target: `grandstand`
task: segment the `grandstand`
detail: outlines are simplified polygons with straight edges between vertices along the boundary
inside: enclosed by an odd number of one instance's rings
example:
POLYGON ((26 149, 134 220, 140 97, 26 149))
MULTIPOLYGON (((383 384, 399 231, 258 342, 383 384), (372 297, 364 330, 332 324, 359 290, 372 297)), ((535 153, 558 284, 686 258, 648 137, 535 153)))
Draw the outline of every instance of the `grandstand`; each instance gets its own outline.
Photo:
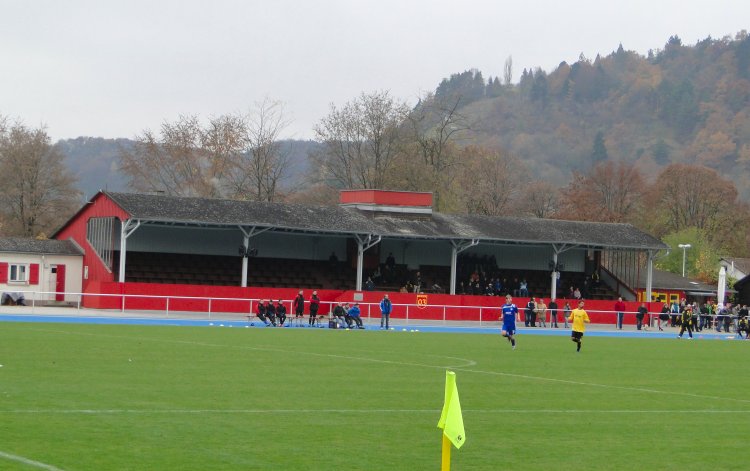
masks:
POLYGON ((58 239, 72 239, 84 249, 84 293, 102 283, 176 284, 232 287, 314 289, 362 292, 364 280, 378 272, 376 291, 398 291, 421 272, 421 292, 457 293, 459 284, 478 268, 483 280, 526 278, 531 295, 551 297, 553 289, 567 292, 569 286, 584 287, 593 272, 602 273, 602 284, 586 288, 590 299, 611 299, 619 295, 635 300, 633 279, 649 269, 655 253, 669 248, 659 240, 629 225, 536 219, 444 214, 432 212, 430 193, 367 191, 342 192, 341 204, 333 207, 176 197, 160 195, 100 192, 53 236, 58 239), (552 268, 560 272, 560 286, 552 286, 552 268), (392 269, 385 264, 388 253, 397 260, 392 269))

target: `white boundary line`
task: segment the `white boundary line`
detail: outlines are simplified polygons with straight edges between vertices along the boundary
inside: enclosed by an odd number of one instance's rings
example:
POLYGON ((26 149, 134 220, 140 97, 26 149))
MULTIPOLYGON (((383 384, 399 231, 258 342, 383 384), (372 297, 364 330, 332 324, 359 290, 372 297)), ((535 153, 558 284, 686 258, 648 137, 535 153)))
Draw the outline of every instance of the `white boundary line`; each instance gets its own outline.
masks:
POLYGON ((7 453, 0 451, 0 458, 3 458, 7 460, 19 462, 34 467, 51 471, 64 471, 54 466, 32 460, 19 456, 7 453))
MULTIPOLYGON (((196 414, 241 414, 256 415, 279 414, 295 414, 299 413, 312 414, 322 413, 361 414, 381 414, 385 413, 398 414, 406 413, 423 414, 438 414, 441 409, 278 409, 274 410, 258 409, 118 409, 102 409, 98 410, 88 409, 52 409, 48 410, 38 409, 30 409, 26 410, 0 410, 0 414, 30 414, 92 415, 143 414, 183 414, 187 415, 196 414)), ((538 414, 712 414, 750 414, 750 410, 717 410, 711 409, 695 410, 691 409, 667 410, 630 410, 616 409, 612 410, 594 409, 461 409, 466 413, 472 413, 483 414, 487 413, 538 414)), ((0 451, 0 456, 14 456, 4 454, 0 451)))

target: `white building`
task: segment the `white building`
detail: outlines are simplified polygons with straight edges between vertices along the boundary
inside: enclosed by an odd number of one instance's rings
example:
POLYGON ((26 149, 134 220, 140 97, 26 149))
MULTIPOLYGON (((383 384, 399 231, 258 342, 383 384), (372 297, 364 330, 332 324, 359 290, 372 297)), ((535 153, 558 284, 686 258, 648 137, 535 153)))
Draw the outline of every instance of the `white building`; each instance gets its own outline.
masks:
MULTIPOLYGON (((64 293, 80 293, 82 288, 83 270, 83 251, 73 240, 39 240, 28 238, 0 238, 0 293, 4 294, 22 295, 28 303, 32 300, 44 303, 55 302, 76 302, 80 298, 76 295, 68 295, 64 293)), ((9 296, 1 296, 5 301, 9 296)))

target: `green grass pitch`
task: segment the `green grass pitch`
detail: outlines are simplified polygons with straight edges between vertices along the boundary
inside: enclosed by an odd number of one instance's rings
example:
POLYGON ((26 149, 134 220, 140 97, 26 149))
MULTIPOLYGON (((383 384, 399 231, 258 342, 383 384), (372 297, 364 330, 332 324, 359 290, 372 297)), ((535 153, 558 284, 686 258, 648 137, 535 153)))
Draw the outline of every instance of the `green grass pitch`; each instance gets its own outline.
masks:
POLYGON ((452 470, 747 469, 747 444, 750 419, 750 382, 745 365, 750 342, 736 341, 585 337, 580 355, 567 337, 519 335, 516 352, 498 335, 380 331, 332 331, 325 329, 282 329, 7 323, 0 326, 0 469, 125 470, 439 470, 441 435, 436 426, 442 406, 446 368, 456 372, 467 437, 464 447, 452 452, 452 470))

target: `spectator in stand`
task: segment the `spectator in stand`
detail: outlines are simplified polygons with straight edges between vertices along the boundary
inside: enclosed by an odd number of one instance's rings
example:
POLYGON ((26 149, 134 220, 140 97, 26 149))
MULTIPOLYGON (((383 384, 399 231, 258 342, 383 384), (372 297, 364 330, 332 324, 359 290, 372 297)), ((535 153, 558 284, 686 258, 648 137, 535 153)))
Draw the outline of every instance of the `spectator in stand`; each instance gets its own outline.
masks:
POLYGON ((536 308, 536 304, 533 296, 528 302, 524 312, 525 317, 524 321, 525 323, 525 327, 535 327, 535 314, 534 312, 536 308))
POLYGON ((555 298, 551 298, 551 300, 548 305, 548 309, 550 313, 550 328, 558 328, 558 321, 557 317, 558 313, 558 305, 555 298))
POLYGON ((517 277, 514 277, 510 287, 514 296, 519 296, 520 284, 520 283, 517 277))
POLYGON ((385 264, 386 267, 392 271, 395 270, 396 262, 395 263, 395 258, 392 253, 393 252, 389 252, 389 254, 386 259, 385 264))
POLYGON ((332 252, 329 257, 329 266, 330 270, 334 271, 338 269, 338 264, 339 260, 334 250, 332 252))
MULTIPOLYGON (((614 309, 616 313, 616 329, 622 330, 623 321, 624 315, 625 309, 626 311, 626 306, 621 296, 619 296, 617 301, 614 305, 614 309)), ((640 327, 637 329, 640 330, 640 327)))
POLYGON ((395 258, 390 251, 385 263, 385 273, 386 283, 392 284, 401 281, 397 279, 396 268, 396 263, 395 258))
POLYGON ((485 293, 483 293, 487 296, 495 296, 495 292, 494 287, 492 283, 488 283, 485 289, 485 293))
POLYGON ((575 291, 575 289, 573 285, 571 285, 569 289, 568 298, 566 299, 575 299, 574 295, 575 291))
POLYGON ((636 320, 637 330, 642 330, 643 322, 643 320, 646 315, 648 311, 645 305, 645 303, 641 303, 636 314, 636 320))
POLYGON ((535 310, 535 314, 539 323, 539 327, 546 327, 546 315, 547 307, 544 302, 543 298, 539 298, 537 302, 535 310))
POLYGON ((382 274, 380 269, 380 265, 378 265, 372 275, 371 278, 374 283, 380 283, 382 280, 382 274))
POLYGON ((381 317, 381 323, 380 328, 383 329, 385 325, 385 330, 389 330, 389 320, 392 309, 392 304, 387 294, 386 293, 380 303, 381 317))
POLYGON ((368 277, 367 281, 365 282, 364 289, 367 291, 374 291, 375 289, 375 285, 371 277, 368 277))
POLYGON ((456 293, 459 294, 464 295, 462 294, 467 294, 467 290, 464 282, 462 280, 459 284, 459 285, 457 288, 456 293))
POLYGON ((421 293, 422 291, 422 283, 421 272, 417 271, 414 278, 413 288, 413 292, 416 293, 421 293))
POLYGON ((519 296, 521 297, 525 297, 529 296, 528 288, 528 284, 525 278, 524 278, 520 281, 519 288, 519 296))
MULTIPOLYGON (((348 310, 347 314, 348 318, 347 320, 352 321, 355 323, 358 329, 364 329, 364 327, 361 318, 361 314, 359 305, 356 301, 348 310)), ((348 327, 352 327, 350 323, 348 327)))
POLYGON ((582 295, 581 294, 580 290, 576 287, 574 290, 573 295, 573 299, 578 301, 581 300, 582 295))
POLYGON ((295 314, 295 318, 302 318, 304 315, 304 304, 305 302, 302 290, 300 290, 295 298, 293 302, 293 307, 295 314))
POLYGON ((317 291, 313 291, 310 300, 310 307, 309 326, 311 327, 315 325, 316 319, 318 313, 320 301, 318 297, 317 291))
POLYGON ((287 316, 286 315, 286 309, 281 299, 280 298, 277 302, 276 308, 275 308, 278 325, 283 327, 284 324, 287 316))
POLYGON ((594 271, 591 276, 591 286, 595 288, 597 288, 600 284, 600 279, 599 275, 597 271, 594 271))

